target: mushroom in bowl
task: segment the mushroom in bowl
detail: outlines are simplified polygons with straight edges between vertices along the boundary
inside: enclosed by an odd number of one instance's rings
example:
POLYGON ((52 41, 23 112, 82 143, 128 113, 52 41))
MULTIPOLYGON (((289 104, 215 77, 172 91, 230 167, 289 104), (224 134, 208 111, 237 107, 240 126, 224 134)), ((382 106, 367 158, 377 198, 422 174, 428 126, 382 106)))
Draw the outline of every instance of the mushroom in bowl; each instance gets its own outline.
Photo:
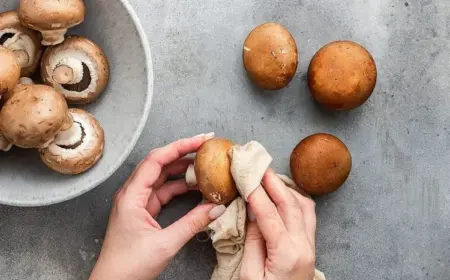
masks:
POLYGON ((0 45, 4 46, 12 51, 16 57, 21 67, 21 76, 29 77, 35 72, 39 64, 43 51, 43 47, 40 42, 41 38, 39 33, 31 29, 26 28, 21 24, 16 11, 10 11, 6 12, 0 13, 0 45))
POLYGON ((56 92, 53 88, 43 85, 25 85, 19 84, 14 89, 10 97, 1 109, 0 116, 0 130, 5 138, 14 145, 23 148, 43 148, 52 143, 59 132, 70 129, 73 122, 72 118, 68 111, 68 106, 62 95, 56 92))
POLYGON ((43 38, 41 43, 46 46, 59 44, 64 41, 64 36, 69 28, 76 26, 84 21, 86 10, 85 6, 82 0, 66 0, 62 1, 58 0, 21 0, 18 11, 20 21, 24 26, 41 32, 43 38))
POLYGON ((16 86, 19 81, 20 77, 20 66, 12 51, 4 47, 0 46, 0 63, 1 61, 0 68, 0 97, 10 91, 16 86))
POLYGON ((47 84, 52 86, 59 92, 63 94, 68 102, 74 104, 85 104, 90 103, 97 99, 107 86, 109 79, 109 64, 107 58, 101 48, 87 38, 80 36, 70 36, 62 44, 48 48, 43 56, 41 64, 41 74, 43 81, 47 84))
POLYGON ((104 132, 98 121, 90 114, 84 110, 71 108, 69 112, 74 120, 73 125, 69 130, 60 132, 56 137, 55 141, 46 148, 40 150, 41 159, 47 166, 53 170, 63 174, 72 175, 83 173, 96 164, 103 155, 104 147, 104 132))

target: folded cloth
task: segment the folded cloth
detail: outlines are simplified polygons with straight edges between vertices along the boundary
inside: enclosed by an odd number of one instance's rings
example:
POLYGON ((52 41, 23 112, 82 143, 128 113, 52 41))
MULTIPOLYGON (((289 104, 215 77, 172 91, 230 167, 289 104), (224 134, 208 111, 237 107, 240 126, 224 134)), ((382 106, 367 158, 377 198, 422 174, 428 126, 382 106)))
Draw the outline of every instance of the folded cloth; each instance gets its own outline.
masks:
MULTIPOLYGON (((252 141, 243 146, 236 145, 231 148, 228 153, 231 160, 231 173, 241 196, 234 200, 227 208, 225 213, 207 227, 207 231, 209 231, 213 246, 216 250, 217 264, 212 275, 211 280, 238 280, 244 250, 246 231, 246 223, 247 215, 245 202, 250 194, 261 184, 262 179, 272 160, 271 156, 261 144, 255 141, 252 141)), ((281 174, 276 174, 287 186, 304 194, 289 177, 281 174)), ((186 175, 186 180, 189 186, 195 184, 195 175, 191 166, 186 175)), ((314 280, 326 280, 324 274, 316 269, 314 280)))

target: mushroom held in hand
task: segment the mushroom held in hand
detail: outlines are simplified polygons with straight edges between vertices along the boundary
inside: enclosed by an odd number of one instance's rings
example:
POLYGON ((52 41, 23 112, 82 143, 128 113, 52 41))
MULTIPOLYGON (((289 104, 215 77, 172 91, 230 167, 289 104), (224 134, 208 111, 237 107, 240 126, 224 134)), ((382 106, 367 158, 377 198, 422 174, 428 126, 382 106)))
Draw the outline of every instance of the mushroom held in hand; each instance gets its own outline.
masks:
POLYGON ((290 82, 296 73, 298 62, 298 55, 296 43, 291 34, 281 25, 277 23, 265 23, 252 30, 244 42, 243 57, 244 66, 251 80, 258 86, 264 89, 273 90, 277 90, 286 87, 290 82))
POLYGON ((335 41, 321 48, 314 56, 310 64, 308 71, 308 84, 312 97, 319 103, 330 109, 343 110, 349 110, 358 107, 367 101, 371 95, 375 87, 377 78, 377 71, 375 62, 370 53, 363 47, 351 41, 335 41))
POLYGON ((226 139, 215 138, 205 142, 197 152, 194 165, 195 174, 197 185, 199 189, 208 201, 218 204, 226 205, 230 203, 239 195, 233 178, 230 169, 231 162, 228 156, 228 150, 232 147, 233 143, 226 139))
POLYGON ((60 173, 72 175, 83 173, 95 165, 103 155, 104 147, 104 131, 96 119, 86 111, 79 109, 68 109, 73 119, 73 125, 69 130, 61 132, 57 135, 55 141, 46 148, 40 150, 41 160, 50 168, 60 173))
POLYGON ((351 154, 345 144, 337 138, 328 134, 319 133, 310 136, 302 140, 295 148, 292 153, 290 160, 290 166, 292 175, 296 185, 304 190, 309 194, 314 196, 323 195, 333 192, 343 185, 350 173, 352 164, 351 154))
POLYGON ((82 0, 66 0, 62 1, 58 0, 21 0, 20 5, 18 10, 19 14, 19 19, 24 26, 41 32, 43 37, 42 44, 46 46, 59 44, 64 41, 64 36, 68 29, 81 23, 84 21, 86 10, 85 6, 82 0))
POLYGON ((86 104, 92 102, 103 92, 107 85, 109 78, 109 63, 104 53, 96 44, 84 37, 78 36, 73 36, 67 38, 62 44, 48 48, 43 56, 41 64, 41 72, 42 78, 46 84, 51 85, 59 92, 63 94, 69 103, 78 104, 86 104))
POLYGON ((47 146, 54 141, 55 137, 60 131, 69 129, 72 125, 72 119, 68 111, 67 104, 63 96, 50 87, 43 85, 20 85, 15 87, 11 96, 1 109, 0 116, 0 130, 7 139, 14 145, 23 148, 42 148, 47 146))
POLYGON ((40 42, 41 38, 39 33, 31 29, 24 27, 20 22, 16 11, 7 11, 9 12, 0 13, 0 45, 1 45, 13 51, 21 67, 21 76, 30 76, 34 73, 38 66, 43 52, 43 48, 40 42))
POLYGON ((20 77, 20 66, 13 52, 4 47, 0 46, 0 98, 4 94, 12 90, 16 86, 19 81, 20 77))

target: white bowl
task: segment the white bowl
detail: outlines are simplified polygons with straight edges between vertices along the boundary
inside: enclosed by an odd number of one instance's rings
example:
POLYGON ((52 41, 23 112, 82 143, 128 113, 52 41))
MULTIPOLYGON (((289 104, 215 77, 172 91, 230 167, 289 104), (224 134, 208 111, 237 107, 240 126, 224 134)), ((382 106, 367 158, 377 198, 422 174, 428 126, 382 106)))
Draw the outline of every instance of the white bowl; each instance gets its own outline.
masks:
MULTIPOLYGON (((90 170, 83 174, 74 176, 62 175, 47 168, 40 160, 37 151, 14 148, 9 153, 0 153, 0 204, 15 206, 41 206, 53 204, 69 200, 90 190, 102 183, 114 173, 126 159, 134 147, 145 125, 150 109, 153 92, 153 72, 151 55, 149 45, 144 32, 134 11, 126 0, 90 0, 85 2, 87 9, 87 15, 84 23, 68 32, 71 34, 83 35, 95 42, 104 50, 109 60, 111 73, 109 85, 106 90, 96 102, 87 106, 79 106, 95 116, 101 124, 105 132, 105 150, 103 158, 90 170)), ((2 0, 0 4, 0 12, 17 8, 19 0, 2 0)))

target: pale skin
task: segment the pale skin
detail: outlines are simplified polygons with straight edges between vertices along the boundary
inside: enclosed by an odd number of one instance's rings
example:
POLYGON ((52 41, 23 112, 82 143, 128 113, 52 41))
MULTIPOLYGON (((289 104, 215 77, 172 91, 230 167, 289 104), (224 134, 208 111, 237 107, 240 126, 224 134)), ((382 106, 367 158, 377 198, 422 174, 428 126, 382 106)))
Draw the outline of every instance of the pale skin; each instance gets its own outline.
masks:
MULTIPOLYGON (((174 181, 167 181, 168 177, 183 174, 194 161, 186 155, 196 152, 203 142, 214 137, 214 134, 202 134, 197 137, 182 139, 152 151, 148 155, 138 166, 124 185, 116 193, 102 249, 89 280, 154 280, 167 266, 172 259, 187 242, 225 212, 225 207, 212 204, 199 205, 173 224, 163 229, 156 220, 162 207, 176 197, 196 188, 188 188, 184 180, 174 181)), ((249 221, 240 279, 271 280, 312 280, 314 276, 315 242, 316 219, 314 202, 285 187, 283 183, 270 168, 264 177, 262 184, 249 197, 249 221)))

